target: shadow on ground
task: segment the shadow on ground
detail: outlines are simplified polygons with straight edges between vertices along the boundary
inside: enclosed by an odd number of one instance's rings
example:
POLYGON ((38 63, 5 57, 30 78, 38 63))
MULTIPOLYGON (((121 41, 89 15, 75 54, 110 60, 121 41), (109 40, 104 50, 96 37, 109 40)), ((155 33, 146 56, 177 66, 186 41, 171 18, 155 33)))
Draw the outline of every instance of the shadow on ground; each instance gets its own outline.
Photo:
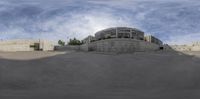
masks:
MULTIPOLYGON (((199 93, 200 85, 200 59, 193 55, 187 55, 183 53, 173 51, 173 52, 165 52, 153 52, 149 53, 145 52, 141 52, 130 54, 100 54, 92 53, 74 52, 48 57, 39 59, 25 60, 18 60, 0 59, 0 95, 1 99, 7 98, 14 99, 51 99, 55 98, 72 99, 199 99, 200 97, 199 93)), ((200 56, 200 53, 195 53, 195 54, 200 56)))

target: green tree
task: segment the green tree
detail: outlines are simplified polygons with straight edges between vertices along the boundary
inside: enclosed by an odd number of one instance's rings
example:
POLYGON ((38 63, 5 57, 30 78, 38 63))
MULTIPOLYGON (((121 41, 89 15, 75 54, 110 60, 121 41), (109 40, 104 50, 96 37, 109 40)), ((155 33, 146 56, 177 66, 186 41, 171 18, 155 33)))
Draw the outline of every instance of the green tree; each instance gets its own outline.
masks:
POLYGON ((65 42, 61 40, 59 40, 58 43, 60 46, 65 46, 65 42))
POLYGON ((70 39, 70 42, 69 40, 68 45, 82 45, 83 43, 79 40, 75 38, 74 39, 70 39))

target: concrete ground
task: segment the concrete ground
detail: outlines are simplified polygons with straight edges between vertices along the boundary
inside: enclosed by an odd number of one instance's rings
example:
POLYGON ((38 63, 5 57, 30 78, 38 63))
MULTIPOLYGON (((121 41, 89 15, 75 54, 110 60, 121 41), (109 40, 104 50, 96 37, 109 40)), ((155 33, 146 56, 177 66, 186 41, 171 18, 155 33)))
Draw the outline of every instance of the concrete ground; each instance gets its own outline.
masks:
POLYGON ((109 54, 95 53, 73 52, 26 52, 6 53, 0 52, 0 99, 55 99, 53 98, 61 99, 200 99, 200 52, 187 52, 183 53, 177 52, 140 52, 129 54, 109 54))

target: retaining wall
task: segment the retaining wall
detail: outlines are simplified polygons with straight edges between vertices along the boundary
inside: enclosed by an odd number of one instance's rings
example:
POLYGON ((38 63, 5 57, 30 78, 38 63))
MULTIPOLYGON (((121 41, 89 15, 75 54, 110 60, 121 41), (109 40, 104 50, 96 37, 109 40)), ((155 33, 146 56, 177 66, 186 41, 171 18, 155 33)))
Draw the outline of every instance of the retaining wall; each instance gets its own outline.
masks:
POLYGON ((81 45, 80 50, 86 51, 90 51, 107 52, 126 52, 130 53, 128 52, 143 51, 152 51, 159 50, 159 48, 160 46, 156 44, 143 41, 139 40, 131 39, 125 39, 119 38, 121 39, 116 38, 114 39, 108 39, 96 41, 88 44, 81 45))
POLYGON ((75 46, 68 45, 66 46, 57 46, 56 45, 55 50, 61 51, 74 50, 80 50, 80 46, 79 45, 75 46))

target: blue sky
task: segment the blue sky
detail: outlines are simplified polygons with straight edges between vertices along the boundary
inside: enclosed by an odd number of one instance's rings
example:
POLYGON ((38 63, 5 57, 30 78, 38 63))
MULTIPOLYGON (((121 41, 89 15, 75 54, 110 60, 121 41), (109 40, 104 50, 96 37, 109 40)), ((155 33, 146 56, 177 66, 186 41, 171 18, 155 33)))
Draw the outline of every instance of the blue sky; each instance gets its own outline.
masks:
POLYGON ((171 44, 180 44, 189 43, 195 41, 200 41, 200 0, 0 0, 0 39, 43 39, 56 40, 61 39, 66 41, 70 38, 76 37, 80 39, 84 38, 88 35, 92 35, 99 30, 104 29, 110 27, 121 26, 134 27, 139 29, 143 31, 147 34, 151 34, 159 38, 166 43, 171 44))

